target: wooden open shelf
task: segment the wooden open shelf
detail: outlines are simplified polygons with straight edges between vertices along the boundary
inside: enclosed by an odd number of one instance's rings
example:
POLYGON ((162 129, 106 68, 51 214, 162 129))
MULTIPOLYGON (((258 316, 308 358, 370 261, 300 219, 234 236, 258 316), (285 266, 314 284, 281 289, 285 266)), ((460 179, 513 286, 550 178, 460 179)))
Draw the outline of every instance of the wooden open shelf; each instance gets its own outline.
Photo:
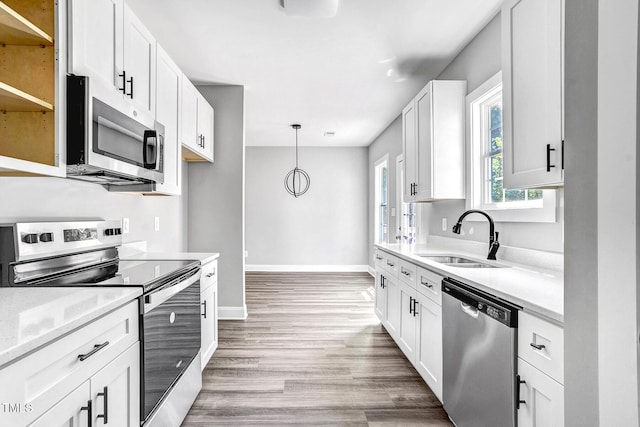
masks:
POLYGON ((49 111, 53 111, 53 105, 17 89, 2 82, 0 82, 0 110, 7 112, 28 112, 49 111))
POLYGON ((20 45, 53 45, 53 37, 26 18, 7 5, 5 1, 0 1, 0 42, 5 44, 20 45))

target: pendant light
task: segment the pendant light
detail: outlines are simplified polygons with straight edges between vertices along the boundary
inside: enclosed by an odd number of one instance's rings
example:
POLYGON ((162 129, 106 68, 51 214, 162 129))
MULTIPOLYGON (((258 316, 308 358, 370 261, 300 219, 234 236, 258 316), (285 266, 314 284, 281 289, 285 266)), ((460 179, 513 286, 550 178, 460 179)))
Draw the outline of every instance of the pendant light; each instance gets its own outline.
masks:
POLYGON ((310 184, 310 177, 306 172, 298 167, 298 131, 302 126, 299 124, 292 124, 291 126, 295 131, 295 155, 296 159, 295 166, 285 177, 284 182, 285 188, 287 192, 297 198, 308 191, 310 184))

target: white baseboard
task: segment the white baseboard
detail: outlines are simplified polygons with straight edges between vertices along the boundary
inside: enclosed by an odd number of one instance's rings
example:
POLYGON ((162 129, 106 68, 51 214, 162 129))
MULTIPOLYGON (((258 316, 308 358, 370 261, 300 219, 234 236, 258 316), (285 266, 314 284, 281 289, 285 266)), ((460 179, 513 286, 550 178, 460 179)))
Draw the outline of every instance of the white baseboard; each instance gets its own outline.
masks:
POLYGON ((246 304, 241 307, 231 306, 218 306, 218 320, 245 320, 248 316, 246 304))
POLYGON ((245 271, 254 272, 369 272, 369 265, 245 265, 245 271))
POLYGON ((376 275, 375 269, 373 267, 369 266, 368 267, 368 273, 373 277, 377 276, 376 275))

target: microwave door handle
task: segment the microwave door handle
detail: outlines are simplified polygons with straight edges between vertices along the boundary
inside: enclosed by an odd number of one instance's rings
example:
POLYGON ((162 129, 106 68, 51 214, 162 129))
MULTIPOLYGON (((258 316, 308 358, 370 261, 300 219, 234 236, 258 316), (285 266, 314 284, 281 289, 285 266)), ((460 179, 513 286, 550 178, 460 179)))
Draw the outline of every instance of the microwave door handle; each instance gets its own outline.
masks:
POLYGON ((157 164, 157 134, 155 130, 145 130, 143 138, 143 164, 144 168, 149 169, 155 169, 157 164))

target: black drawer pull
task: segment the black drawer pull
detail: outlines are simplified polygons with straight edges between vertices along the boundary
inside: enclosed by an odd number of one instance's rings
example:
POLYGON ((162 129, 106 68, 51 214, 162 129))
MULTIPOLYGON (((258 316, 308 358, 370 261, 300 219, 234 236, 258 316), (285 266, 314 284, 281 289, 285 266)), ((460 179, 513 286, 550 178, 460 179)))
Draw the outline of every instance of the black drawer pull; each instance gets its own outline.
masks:
POLYGON ((103 408, 103 414, 101 414, 97 415, 97 418, 103 418, 103 424, 108 424, 108 387, 105 386, 102 393, 97 393, 97 396, 102 396, 104 405, 103 408))
POLYGON ((87 359, 105 347, 109 344, 109 341, 105 341, 104 343, 94 345, 94 348, 89 352, 85 354, 81 354, 77 356, 77 357, 79 361, 83 361, 87 359))
POLYGON ((541 350, 546 348, 545 345, 540 344, 530 343, 530 346, 538 350, 541 350))
POLYGON ((556 166, 551 164, 551 151, 555 151, 556 150, 555 148, 551 148, 551 144, 547 144, 546 147, 546 161, 547 159, 546 170, 548 172, 550 172, 551 168, 555 168, 556 166))
POLYGON ((202 302, 201 305, 203 305, 204 309, 204 313, 200 315, 202 315, 206 320, 207 316, 207 302, 206 300, 202 302))
POLYGON ((87 406, 85 406, 80 408, 81 411, 87 411, 87 417, 88 421, 87 425, 88 427, 92 427, 92 418, 93 420, 92 413, 92 403, 90 399, 88 402, 87 400, 87 406))

